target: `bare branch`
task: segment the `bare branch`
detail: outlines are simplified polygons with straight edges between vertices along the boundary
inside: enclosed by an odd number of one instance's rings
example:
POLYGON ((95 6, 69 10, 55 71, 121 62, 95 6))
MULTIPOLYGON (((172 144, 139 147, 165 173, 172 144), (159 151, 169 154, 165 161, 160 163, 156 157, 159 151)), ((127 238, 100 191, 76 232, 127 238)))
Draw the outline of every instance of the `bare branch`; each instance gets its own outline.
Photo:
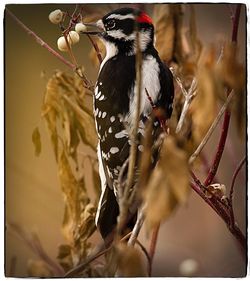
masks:
POLYGON ((101 64, 103 59, 102 60, 102 56, 98 46, 94 40, 92 39, 91 35, 87 34, 88 37, 96 52, 97 56, 98 59, 100 64, 101 64))
POLYGON ((190 105, 193 99, 196 94, 196 90, 197 84, 196 78, 193 78, 190 88, 189 87, 188 92, 185 88, 181 80, 175 73, 174 69, 172 68, 170 68, 171 71, 177 83, 178 84, 185 99, 185 101, 182 110, 181 115, 176 128, 176 133, 179 133, 182 128, 184 121, 185 118, 190 105))
POLYGON ((74 71, 75 69, 75 65, 70 62, 63 57, 44 41, 34 32, 31 30, 16 17, 10 10, 6 8, 6 12, 20 27, 26 31, 28 35, 32 36, 36 41, 38 44, 45 48, 52 54, 69 67, 74 71))
POLYGON ((130 246, 134 246, 134 245, 136 241, 143 224, 145 219, 144 211, 143 209, 139 209, 138 211, 138 215, 136 223, 134 227, 131 235, 129 239, 128 244, 130 246))
POLYGON ((232 204, 233 199, 234 185, 239 172, 246 161, 246 156, 244 156, 242 160, 240 162, 235 170, 234 174, 233 175, 230 189, 229 200, 231 203, 232 204))

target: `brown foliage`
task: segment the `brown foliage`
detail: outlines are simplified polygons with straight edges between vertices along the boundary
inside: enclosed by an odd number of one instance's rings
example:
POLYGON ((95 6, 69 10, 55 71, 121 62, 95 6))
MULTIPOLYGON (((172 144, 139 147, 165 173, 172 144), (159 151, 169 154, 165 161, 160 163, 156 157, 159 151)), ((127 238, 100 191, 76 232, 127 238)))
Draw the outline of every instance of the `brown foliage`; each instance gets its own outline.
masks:
POLYGON ((144 195, 144 200, 146 208, 146 222, 151 229, 163 220, 169 217, 177 205, 186 202, 189 191, 189 174, 187 162, 188 159, 185 151, 177 147, 174 138, 168 135, 165 139, 161 149, 161 155, 156 167, 153 171, 149 179, 144 195))

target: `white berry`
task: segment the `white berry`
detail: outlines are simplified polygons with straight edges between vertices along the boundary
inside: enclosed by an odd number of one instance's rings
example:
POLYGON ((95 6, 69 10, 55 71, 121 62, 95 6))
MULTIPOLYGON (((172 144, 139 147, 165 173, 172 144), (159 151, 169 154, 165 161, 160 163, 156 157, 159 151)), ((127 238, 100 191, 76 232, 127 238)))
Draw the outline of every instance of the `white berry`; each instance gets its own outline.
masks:
POLYGON ((59 24, 62 20, 63 16, 63 12, 59 9, 52 11, 49 15, 49 19, 51 23, 55 24, 59 24))
MULTIPOLYGON (((67 43, 64 37, 62 36, 60 37, 59 37, 57 41, 57 45, 59 50, 64 52, 68 51, 67 43)), ((70 42, 69 43, 70 45, 70 42)))
POLYGON ((77 23, 75 26, 75 31, 78 33, 85 32, 87 29, 86 25, 85 25, 82 23, 77 23))
POLYGON ((79 34, 75 31, 70 31, 67 37, 69 43, 73 45, 79 42, 80 38, 79 34))

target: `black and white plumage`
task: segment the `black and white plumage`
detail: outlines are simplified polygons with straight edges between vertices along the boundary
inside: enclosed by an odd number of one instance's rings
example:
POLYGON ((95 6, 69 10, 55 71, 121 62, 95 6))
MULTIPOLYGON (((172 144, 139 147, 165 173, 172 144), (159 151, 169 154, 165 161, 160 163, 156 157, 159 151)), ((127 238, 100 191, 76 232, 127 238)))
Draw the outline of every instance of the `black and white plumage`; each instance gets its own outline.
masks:
MULTIPOLYGON (((143 12, 136 9, 128 8, 122 8, 109 13, 100 20, 96 24, 101 31, 99 34, 105 45, 106 49, 106 56, 101 64, 97 82, 96 82, 94 102, 94 113, 99 141, 97 150, 99 163, 99 171, 101 179, 102 188, 102 192, 97 212, 96 223, 104 239, 111 232, 116 223, 116 218, 119 212, 118 205, 116 201, 116 186, 118 175, 123 164, 129 155, 130 145, 128 135, 128 130, 134 117, 135 110, 136 72, 135 58, 136 52, 136 36, 135 23, 138 26, 140 49, 142 53, 142 84, 139 131, 139 138, 143 137, 145 121, 152 111, 152 107, 146 93, 147 90, 155 106, 161 108, 165 114, 166 119, 170 118, 172 112, 172 108, 174 93, 174 89, 172 75, 169 69, 162 63, 154 46, 154 29, 151 18, 143 12)), ((160 123, 156 120, 155 127, 159 127, 160 123)), ((141 152, 143 147, 139 144, 138 148, 141 152)))

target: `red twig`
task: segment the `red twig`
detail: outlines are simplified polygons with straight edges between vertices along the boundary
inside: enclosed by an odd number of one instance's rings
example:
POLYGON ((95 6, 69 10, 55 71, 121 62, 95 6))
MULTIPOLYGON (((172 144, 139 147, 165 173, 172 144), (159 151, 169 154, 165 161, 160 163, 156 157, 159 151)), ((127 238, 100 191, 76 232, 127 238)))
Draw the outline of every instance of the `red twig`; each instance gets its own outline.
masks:
POLYGON ((150 263, 149 264, 149 269, 147 270, 149 270, 148 274, 150 278, 152 273, 152 268, 153 260, 156 248, 156 245, 158 237, 160 226, 160 222, 155 228, 153 231, 152 238, 151 237, 151 242, 149 250, 150 263))
POLYGON ((226 111, 224 117, 224 119, 221 134, 219 142, 215 156, 213 162, 212 166, 210 167, 208 175, 205 181, 204 180, 204 185, 207 186, 211 184, 217 172, 221 159, 224 149, 228 131, 230 120, 231 115, 229 111, 226 111))
MULTIPOLYGON (((207 177, 203 185, 200 182, 192 172, 191 174, 196 184, 191 183, 192 189, 200 195, 206 203, 210 205, 217 214, 223 219, 227 226, 230 231, 239 243, 241 247, 242 252, 245 256, 246 252, 246 239, 245 237, 234 221, 234 215, 232 205, 228 199, 229 204, 227 208, 225 208, 225 205, 221 204, 222 202, 216 198, 213 197, 208 199, 203 191, 206 187, 212 183, 216 174, 225 146, 230 120, 230 112, 226 111, 224 114, 224 119, 220 138, 211 168, 210 169, 207 177)), ((238 30, 240 14, 241 4, 238 4, 233 19, 232 42, 236 43, 237 41, 238 30)), ((241 167, 243 165, 239 165, 239 171, 241 167)), ((236 173, 235 179, 237 175, 236 173)), ((232 188, 231 191, 232 194, 232 188)))
POLYGON ((200 183, 201 187, 197 181, 196 180, 194 185, 194 183, 190 183, 192 189, 210 206, 223 220, 226 223, 229 230, 238 242, 240 246, 242 252, 245 257, 246 251, 246 239, 244 235, 235 223, 231 224, 231 214, 232 210, 231 207, 227 210, 220 205, 219 206, 219 201, 215 198, 211 198, 211 199, 207 197, 201 188, 202 184, 200 183))
POLYGON ((168 134, 168 130, 166 126, 166 121, 165 112, 164 112, 159 108, 155 105, 151 97, 146 88, 145 87, 145 92, 149 102, 152 108, 154 114, 157 119, 160 123, 160 125, 164 132, 168 134))
POLYGON ((246 161, 246 157, 245 155, 238 165, 233 175, 231 184, 229 198, 230 202, 232 202, 234 189, 234 185, 239 172, 246 161))
MULTIPOLYGON (((224 150, 227 137, 230 120, 231 115, 229 111, 227 110, 224 115, 224 119, 219 142, 215 156, 207 177, 204 183, 205 187, 211 184, 217 172, 223 152, 224 150)), ((232 42, 236 43, 237 41, 238 30, 241 7, 241 4, 237 4, 236 11, 233 19, 232 42)))
POLYGON ((87 35, 96 52, 97 56, 98 59, 100 64, 101 64, 103 59, 102 60, 102 56, 98 46, 96 43, 88 33, 87 35))

